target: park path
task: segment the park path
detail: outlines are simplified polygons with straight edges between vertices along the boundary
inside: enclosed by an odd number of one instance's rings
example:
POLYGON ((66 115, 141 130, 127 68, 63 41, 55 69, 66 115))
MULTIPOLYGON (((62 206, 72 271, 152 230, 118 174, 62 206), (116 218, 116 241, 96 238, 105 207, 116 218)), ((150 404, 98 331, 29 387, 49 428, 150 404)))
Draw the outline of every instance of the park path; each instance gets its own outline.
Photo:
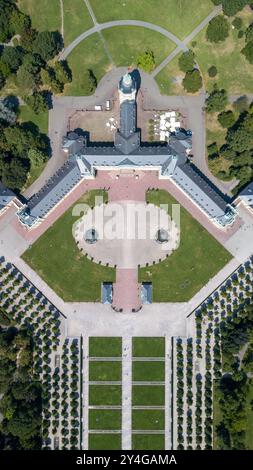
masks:
POLYGON ((171 431, 172 425, 172 386, 171 382, 172 374, 172 341, 171 337, 166 336, 165 339, 165 449, 168 450, 172 449, 172 435, 171 431))
MULTIPOLYGON (((105 52, 109 60, 114 67, 114 62, 110 52, 108 46, 100 29, 98 29, 98 33, 102 42, 105 52)), ((97 27, 98 25, 97 19, 91 6, 89 0, 84 0, 84 2, 88 10, 94 24, 94 27, 97 27)))
POLYGON ((132 401, 132 338, 129 334, 129 336, 123 336, 122 339, 122 450, 131 450, 132 419, 132 415, 131 411, 132 401))
POLYGON ((83 335, 83 344, 82 348, 83 354, 83 366, 82 371, 83 385, 83 389, 82 393, 83 393, 82 399, 83 411, 83 425, 82 448, 84 449, 88 449, 88 438, 89 430, 88 432, 89 422, 89 355, 88 342, 89 340, 87 335, 83 335))
POLYGON ((216 16, 220 13, 222 9, 221 5, 214 7, 214 9, 210 13, 186 38, 182 40, 181 44, 177 46, 177 48, 164 59, 153 71, 151 75, 154 77, 155 76, 166 66, 167 66, 170 61, 183 49, 182 45, 184 45, 186 50, 188 49, 187 44, 189 44, 199 32, 206 27, 209 22, 216 16))

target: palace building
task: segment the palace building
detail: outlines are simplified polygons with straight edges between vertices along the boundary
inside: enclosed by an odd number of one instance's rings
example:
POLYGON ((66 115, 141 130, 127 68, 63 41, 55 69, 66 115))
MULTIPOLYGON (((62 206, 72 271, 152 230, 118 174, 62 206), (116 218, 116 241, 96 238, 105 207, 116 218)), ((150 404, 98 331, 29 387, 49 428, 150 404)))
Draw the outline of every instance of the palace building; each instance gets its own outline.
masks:
POLYGON ((186 136, 181 133, 170 135, 168 143, 141 143, 141 133, 136 124, 137 110, 136 96, 137 90, 136 82, 132 74, 128 73, 121 78, 119 85, 120 123, 113 144, 90 143, 86 137, 70 131, 63 140, 62 150, 68 155, 67 162, 61 167, 39 192, 32 196, 25 206, 19 211, 18 216, 21 222, 28 228, 32 228, 42 221, 55 206, 83 179, 94 179, 98 170, 114 170, 121 169, 154 170, 158 172, 159 178, 169 179, 182 191, 220 228, 224 228, 233 223, 236 216, 236 210, 234 206, 227 202, 215 187, 188 161, 188 153, 191 146, 191 135, 186 136))

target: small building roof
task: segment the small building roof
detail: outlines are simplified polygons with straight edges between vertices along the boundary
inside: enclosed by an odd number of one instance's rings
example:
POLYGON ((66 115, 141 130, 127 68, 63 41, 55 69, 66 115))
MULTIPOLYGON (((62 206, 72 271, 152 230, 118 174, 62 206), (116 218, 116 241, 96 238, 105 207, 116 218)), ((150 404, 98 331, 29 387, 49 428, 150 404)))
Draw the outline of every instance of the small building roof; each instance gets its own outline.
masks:
POLYGON ((7 206, 16 196, 14 192, 8 188, 0 181, 0 210, 7 206))

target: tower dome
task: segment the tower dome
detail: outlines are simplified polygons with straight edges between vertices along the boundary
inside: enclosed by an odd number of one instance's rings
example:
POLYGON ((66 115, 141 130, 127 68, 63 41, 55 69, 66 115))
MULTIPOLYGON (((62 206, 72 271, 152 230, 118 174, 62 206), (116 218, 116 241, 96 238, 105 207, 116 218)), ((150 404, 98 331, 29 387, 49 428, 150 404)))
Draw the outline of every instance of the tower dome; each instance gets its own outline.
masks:
POLYGON ((127 73, 120 79, 119 86, 120 103, 126 100, 135 100, 136 90, 136 83, 134 79, 131 75, 130 73, 127 73))

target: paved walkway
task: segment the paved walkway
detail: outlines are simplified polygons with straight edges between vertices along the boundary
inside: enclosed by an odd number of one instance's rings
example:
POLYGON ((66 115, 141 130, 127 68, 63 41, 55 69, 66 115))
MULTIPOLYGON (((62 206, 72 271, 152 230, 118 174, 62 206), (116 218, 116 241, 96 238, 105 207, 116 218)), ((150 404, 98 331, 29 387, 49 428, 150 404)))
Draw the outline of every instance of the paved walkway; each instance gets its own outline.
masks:
POLYGON ((188 50, 187 46, 175 35, 164 28, 160 26, 145 21, 135 20, 114 20, 116 21, 111 21, 99 24, 97 22, 93 27, 86 31, 82 33, 70 44, 61 52, 60 57, 61 60, 66 59, 68 56, 78 44, 91 35, 95 33, 98 33, 106 29, 114 27, 122 26, 130 26, 141 27, 149 29, 157 32, 166 37, 180 47, 180 49, 184 51, 188 50))
POLYGON ((83 395, 82 399, 83 407, 83 442, 82 449, 88 449, 88 437, 89 415, 89 347, 88 349, 89 339, 86 331, 83 337, 83 367, 82 371, 83 387, 83 395))
POLYGON ((165 339, 165 449, 168 450, 172 449, 172 435, 171 431, 172 423, 172 382, 171 384, 172 376, 172 341, 171 337, 166 336, 165 339))
POLYGON ((186 46, 190 43, 201 30, 205 28, 210 21, 221 12, 222 8, 222 6, 220 5, 215 7, 209 15, 185 38, 180 45, 178 45, 176 49, 170 54, 153 70, 152 75, 152 76, 156 76, 178 53, 182 51, 182 43, 186 46))
POLYGON ((132 336, 123 336, 122 341, 122 450, 131 450, 132 420, 132 414, 131 410, 132 402, 132 336))

